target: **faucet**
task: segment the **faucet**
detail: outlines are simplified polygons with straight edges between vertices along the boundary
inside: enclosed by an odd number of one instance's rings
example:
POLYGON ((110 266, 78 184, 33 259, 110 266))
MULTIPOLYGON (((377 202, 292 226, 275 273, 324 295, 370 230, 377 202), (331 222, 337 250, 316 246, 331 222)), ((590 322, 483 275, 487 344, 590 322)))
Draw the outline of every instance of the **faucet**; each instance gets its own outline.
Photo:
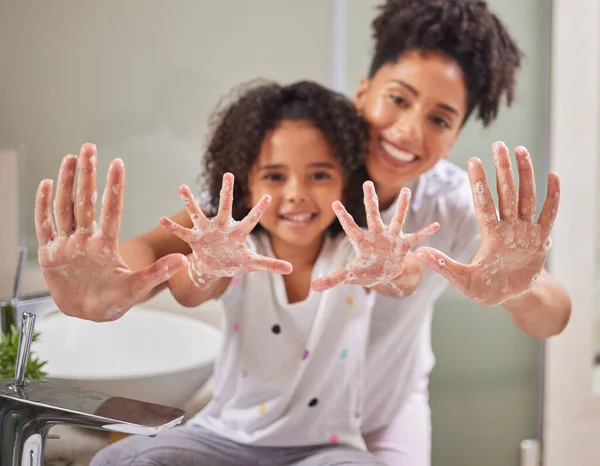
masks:
POLYGON ((185 412, 179 409, 121 397, 114 397, 97 392, 59 385, 49 380, 26 380, 25 375, 35 325, 35 314, 25 311, 22 318, 15 375, 14 379, 0 379, 0 466, 43 466, 45 441, 52 426, 62 424, 139 435, 153 436, 178 424, 183 420, 185 412))

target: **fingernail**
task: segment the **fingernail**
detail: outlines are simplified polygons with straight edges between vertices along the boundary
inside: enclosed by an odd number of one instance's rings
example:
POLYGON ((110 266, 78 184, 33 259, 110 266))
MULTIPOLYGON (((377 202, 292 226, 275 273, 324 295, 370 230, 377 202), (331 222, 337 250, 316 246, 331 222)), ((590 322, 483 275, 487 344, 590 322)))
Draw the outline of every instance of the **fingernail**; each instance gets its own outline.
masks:
POLYGON ((520 153, 525 159, 529 159, 530 157, 530 156, 525 146, 518 146, 514 149, 516 153, 520 153))
POLYGON ((468 166, 470 167, 474 167, 478 161, 479 162, 480 162, 479 158, 475 157, 472 158, 468 160, 468 166))

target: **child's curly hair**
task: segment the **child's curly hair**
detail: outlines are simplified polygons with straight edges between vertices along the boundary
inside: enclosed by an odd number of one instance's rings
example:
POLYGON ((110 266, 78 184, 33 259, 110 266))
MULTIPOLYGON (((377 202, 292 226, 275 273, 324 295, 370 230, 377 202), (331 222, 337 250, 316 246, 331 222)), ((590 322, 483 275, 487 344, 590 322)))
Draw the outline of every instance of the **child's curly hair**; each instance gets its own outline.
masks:
POLYGON ((375 41, 375 48, 369 72, 371 78, 384 65, 395 62, 405 50, 412 49, 441 52, 458 62, 464 74, 468 97, 466 121, 472 112, 477 109, 476 118, 481 119, 485 127, 497 117, 502 94, 506 94, 507 105, 511 104, 514 98, 515 74, 520 65, 523 54, 501 21, 489 10, 486 2, 481 0, 387 0, 380 8, 380 13, 372 23, 373 37, 375 41))
MULTIPOLYGON (((342 200, 347 209, 360 224, 364 224, 364 207, 362 201, 362 183, 368 179, 363 164, 369 136, 368 125, 357 112, 352 102, 341 94, 309 81, 301 81, 287 85, 261 80, 257 80, 243 85, 236 90, 232 103, 217 108, 210 121, 211 132, 204 156, 203 186, 206 191, 207 209, 211 215, 217 212, 223 173, 230 172, 235 176, 233 218, 239 221, 250 212, 246 201, 249 195, 248 179, 266 134, 284 120, 308 121, 321 131, 330 144, 347 177, 342 200)), ((340 232, 341 227, 336 219, 327 231, 333 234, 340 232)))

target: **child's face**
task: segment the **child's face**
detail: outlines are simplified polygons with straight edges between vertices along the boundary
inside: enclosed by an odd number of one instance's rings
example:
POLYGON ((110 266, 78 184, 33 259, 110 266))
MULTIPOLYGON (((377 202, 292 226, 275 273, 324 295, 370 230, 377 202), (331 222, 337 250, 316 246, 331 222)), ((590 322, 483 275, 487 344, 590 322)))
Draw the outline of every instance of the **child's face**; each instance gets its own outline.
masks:
POLYGON ((394 63, 383 65, 371 79, 362 79, 355 97, 355 104, 371 127, 371 141, 366 161, 367 169, 376 186, 398 191, 404 185, 428 170, 442 158, 448 155, 461 127, 467 108, 467 94, 462 70, 456 62, 445 55, 431 52, 407 51, 394 63))
POLYGON ((291 244, 301 246, 321 241, 321 236, 335 218, 331 205, 335 200, 341 200, 344 186, 344 177, 340 164, 334 155, 333 150, 323 134, 308 121, 284 121, 267 134, 261 146, 259 155, 251 171, 249 178, 250 204, 255 205, 263 195, 268 194, 273 198, 271 204, 262 217, 260 223, 272 236, 291 244))

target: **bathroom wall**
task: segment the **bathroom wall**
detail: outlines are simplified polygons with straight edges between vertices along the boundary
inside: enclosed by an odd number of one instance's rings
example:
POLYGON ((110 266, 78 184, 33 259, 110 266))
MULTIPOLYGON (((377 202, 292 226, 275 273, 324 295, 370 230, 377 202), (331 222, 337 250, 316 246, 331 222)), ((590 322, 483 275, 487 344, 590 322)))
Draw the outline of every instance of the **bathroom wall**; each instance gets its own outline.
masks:
POLYGON ((11 297, 17 261, 17 251, 19 231, 18 212, 18 194, 19 190, 18 161, 18 156, 15 150, 3 149, 0 148, 0 217, 3 221, 0 230, 0 300, 11 297))

